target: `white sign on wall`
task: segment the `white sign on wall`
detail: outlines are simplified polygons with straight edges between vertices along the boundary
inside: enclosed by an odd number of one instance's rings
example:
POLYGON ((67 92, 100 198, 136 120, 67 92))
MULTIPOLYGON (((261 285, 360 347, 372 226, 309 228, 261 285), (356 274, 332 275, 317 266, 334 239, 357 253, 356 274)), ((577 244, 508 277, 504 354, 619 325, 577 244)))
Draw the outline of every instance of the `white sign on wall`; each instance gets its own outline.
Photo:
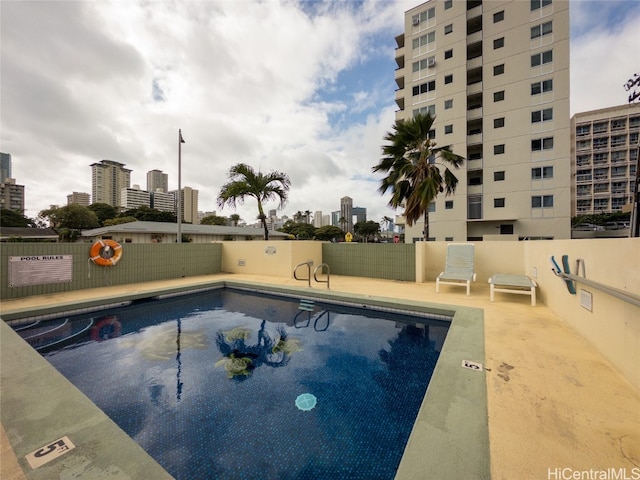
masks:
POLYGON ((40 256, 9 256, 9 287, 15 287, 71 282, 73 267, 72 255, 44 255, 40 256))

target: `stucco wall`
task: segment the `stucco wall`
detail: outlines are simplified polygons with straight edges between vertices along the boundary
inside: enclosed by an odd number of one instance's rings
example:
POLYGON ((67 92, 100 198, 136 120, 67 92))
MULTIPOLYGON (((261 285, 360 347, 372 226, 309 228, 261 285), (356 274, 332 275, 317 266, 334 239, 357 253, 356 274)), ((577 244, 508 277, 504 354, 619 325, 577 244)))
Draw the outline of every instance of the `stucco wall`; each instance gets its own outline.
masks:
MULTIPOLYGON (((237 241, 235 242, 224 242, 224 247, 222 253, 222 271, 229 273, 240 273, 256 275, 264 275, 291 278, 295 267, 302 262, 313 261, 314 267, 322 263, 322 243, 313 241, 237 241)), ((306 279, 306 268, 299 270, 299 276, 303 274, 306 279)))
POLYGON ((563 281, 552 273, 549 258, 553 255, 560 265, 561 255, 568 254, 571 271, 575 274, 576 259, 583 258, 585 263, 586 278, 604 285, 640 295, 640 238, 618 238, 614 239, 572 240, 561 240, 538 242, 525 242, 524 270, 530 271, 537 267, 541 301, 576 330, 621 372, 636 388, 640 390, 640 308, 587 285, 576 283, 576 295, 570 294, 563 281), (580 302, 582 292, 592 297, 592 312, 583 307, 580 302))

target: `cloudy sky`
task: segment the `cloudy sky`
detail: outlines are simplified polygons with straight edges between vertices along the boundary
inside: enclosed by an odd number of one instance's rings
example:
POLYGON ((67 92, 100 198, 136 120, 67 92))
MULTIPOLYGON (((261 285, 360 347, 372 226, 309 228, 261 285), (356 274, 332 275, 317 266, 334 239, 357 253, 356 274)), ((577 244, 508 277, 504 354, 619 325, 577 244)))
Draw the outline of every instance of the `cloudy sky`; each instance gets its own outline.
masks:
MULTIPOLYGON (((0 6, 1 30, 0 151, 12 154, 12 176, 25 187, 26 216, 33 217, 51 204, 64 205, 71 191, 91 192, 91 163, 109 158, 132 168, 131 183, 146 188, 146 172, 158 168, 169 175, 169 189, 177 188, 178 128, 183 131, 182 184, 199 190, 199 209, 227 216, 234 212, 250 223, 256 218, 256 204, 250 200, 236 211, 216 208, 216 197, 232 165, 243 162, 263 171, 277 170, 288 173, 292 183, 287 207, 278 214, 292 216, 298 211, 338 211, 340 197, 351 196, 355 206, 367 207, 368 218, 376 221, 395 214, 377 191, 380 177, 371 175, 371 167, 378 161, 384 134, 392 128, 395 110, 394 37, 403 31, 403 14, 420 1, 347 0, 319 1, 270 0, 130 1, 1 1, 0 6)), ((628 103, 623 84, 635 73, 640 73, 640 1, 578 0, 571 2, 572 43, 571 60, 571 112, 576 112, 628 103)))

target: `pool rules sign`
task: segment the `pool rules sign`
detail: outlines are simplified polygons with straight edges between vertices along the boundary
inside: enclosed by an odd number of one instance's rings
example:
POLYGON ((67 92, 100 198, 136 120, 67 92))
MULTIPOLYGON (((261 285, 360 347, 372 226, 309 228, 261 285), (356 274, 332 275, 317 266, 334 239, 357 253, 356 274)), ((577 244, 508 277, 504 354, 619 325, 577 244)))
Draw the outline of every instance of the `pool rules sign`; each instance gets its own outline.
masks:
POLYGON ((57 283, 71 282, 73 268, 72 255, 44 255, 40 256, 9 256, 9 287, 17 287, 57 283))

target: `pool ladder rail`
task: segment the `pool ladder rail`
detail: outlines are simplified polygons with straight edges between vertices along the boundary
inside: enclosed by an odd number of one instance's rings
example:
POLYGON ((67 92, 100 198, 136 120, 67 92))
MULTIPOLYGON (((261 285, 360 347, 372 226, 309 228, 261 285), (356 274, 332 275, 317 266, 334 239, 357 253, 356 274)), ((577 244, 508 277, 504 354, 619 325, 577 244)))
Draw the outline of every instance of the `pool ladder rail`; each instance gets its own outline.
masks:
MULTIPOLYGON (((306 328, 309 326, 315 310, 315 303, 313 300, 301 299, 298 307, 299 311, 294 317, 293 322, 295 328, 306 328), (304 320, 300 321, 299 318, 305 312, 309 313, 304 325, 303 326, 304 320)), ((314 330, 319 332, 328 330, 330 322, 330 315, 328 310, 322 310, 318 316, 314 320, 314 330), (319 328, 319 320, 326 316, 326 323, 323 328, 319 328)))
MULTIPOLYGON (((298 264, 294 269, 293 273, 294 279, 302 281, 307 281, 310 288, 311 286, 311 266, 313 265, 313 261, 309 260, 309 261, 298 264), (297 273, 298 269, 303 266, 307 266, 307 278, 299 278, 297 273)), ((329 265, 325 263, 322 263, 315 267, 313 272, 313 276, 314 280, 318 283, 327 283, 327 289, 330 289, 330 270, 329 265), (319 270, 324 270, 325 266, 327 275, 326 280, 318 279, 317 275, 319 270)))

